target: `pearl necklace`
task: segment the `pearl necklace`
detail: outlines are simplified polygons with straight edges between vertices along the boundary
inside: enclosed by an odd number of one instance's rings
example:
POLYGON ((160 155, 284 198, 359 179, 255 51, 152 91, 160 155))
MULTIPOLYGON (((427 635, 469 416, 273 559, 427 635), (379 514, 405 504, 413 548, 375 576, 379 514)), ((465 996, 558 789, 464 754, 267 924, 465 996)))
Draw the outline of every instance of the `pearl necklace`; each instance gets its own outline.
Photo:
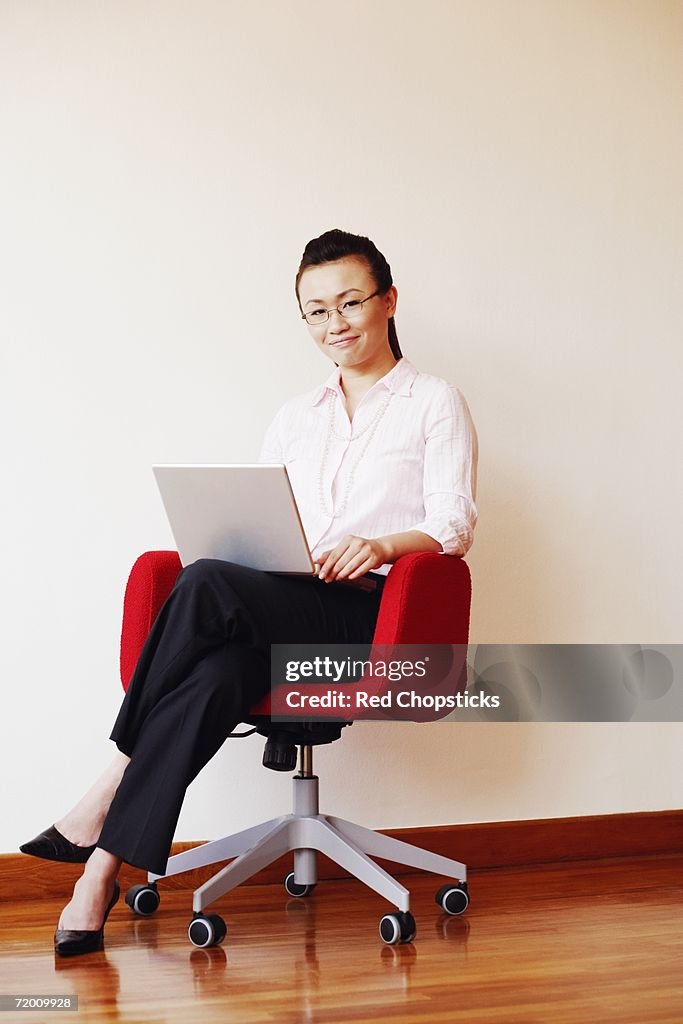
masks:
POLYGON ((320 507, 324 515, 334 518, 341 518, 345 513, 354 481, 356 470, 367 450, 388 407, 393 396, 393 392, 388 391, 385 400, 377 409, 374 415, 358 433, 350 437, 349 444, 367 435, 363 445, 356 449, 349 473, 345 490, 336 512, 326 504, 324 484, 329 457, 331 443, 333 437, 346 441, 346 437, 337 433, 335 429, 337 398, 335 392, 331 391, 328 398, 328 419, 325 446, 321 460, 318 487, 320 507))

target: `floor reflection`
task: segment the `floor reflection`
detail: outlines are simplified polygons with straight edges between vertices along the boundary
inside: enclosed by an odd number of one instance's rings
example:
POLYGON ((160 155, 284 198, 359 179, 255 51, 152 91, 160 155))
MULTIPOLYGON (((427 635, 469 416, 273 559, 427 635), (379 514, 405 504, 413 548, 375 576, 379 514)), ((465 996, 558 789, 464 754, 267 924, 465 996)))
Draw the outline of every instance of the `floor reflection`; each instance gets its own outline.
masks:
POLYGON ((468 941, 471 924, 470 920, 467 915, 452 916, 444 913, 436 919, 434 927, 436 935, 438 939, 447 940, 462 947, 465 954, 468 941))
POLYGON ((106 951, 76 957, 63 957, 54 955, 54 976, 58 978, 60 995, 72 994, 78 996, 78 1011, 83 1020, 87 1020, 89 1011, 96 1007, 99 1011, 106 1010, 107 1020, 119 1020, 118 998, 121 986, 119 968, 108 958, 106 951))

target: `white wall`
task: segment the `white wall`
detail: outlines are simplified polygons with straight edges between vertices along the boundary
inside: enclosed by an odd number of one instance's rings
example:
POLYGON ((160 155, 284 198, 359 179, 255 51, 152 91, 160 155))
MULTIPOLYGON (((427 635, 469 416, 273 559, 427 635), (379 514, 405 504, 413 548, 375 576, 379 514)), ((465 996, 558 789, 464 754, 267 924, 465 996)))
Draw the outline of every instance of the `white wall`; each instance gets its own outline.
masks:
MULTIPOLYGON (((156 461, 240 461, 254 458, 265 425, 283 398, 315 385, 328 371, 298 319, 292 280, 305 241, 333 225, 370 234, 389 257, 401 295, 397 325, 405 353, 421 368, 453 380, 467 396, 480 434, 480 523, 469 561, 474 576, 473 642, 678 642, 681 638, 681 302, 683 7, 665 0, 331 2, 45 2, 4 0, 0 5, 0 326, 2 337, 2 556, 3 780, 13 779, 0 820, 0 850, 9 851, 60 815, 111 755, 107 735, 121 695, 116 666, 121 604, 128 569, 139 551, 173 544, 149 468, 156 461)), ((378 827, 681 807, 680 725, 446 725, 428 736, 426 726, 365 724, 318 756, 326 807, 378 827)), ((203 838, 281 811, 289 800, 289 779, 259 769, 261 740, 230 741, 191 788, 177 838, 203 838)))

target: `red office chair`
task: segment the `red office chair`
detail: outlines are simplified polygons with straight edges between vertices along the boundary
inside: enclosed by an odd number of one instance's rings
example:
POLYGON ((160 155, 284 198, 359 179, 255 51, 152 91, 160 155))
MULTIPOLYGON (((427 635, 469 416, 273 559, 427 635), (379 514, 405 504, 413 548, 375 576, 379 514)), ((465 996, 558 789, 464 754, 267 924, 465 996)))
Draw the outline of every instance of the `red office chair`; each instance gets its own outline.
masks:
MULTIPOLYGON (((409 910, 409 891, 370 858, 378 857, 455 879, 458 884, 446 884, 437 891, 436 902, 448 915, 462 914, 469 904, 465 865, 341 819, 318 814, 318 778, 313 774, 312 747, 339 738, 344 724, 325 721, 286 723, 269 721, 270 693, 251 709, 247 721, 268 738, 263 763, 269 768, 292 771, 296 766, 296 749, 298 745, 300 770, 293 780, 293 812, 168 858, 165 876, 149 874, 147 884, 132 887, 125 899, 136 914, 152 914, 159 906, 157 879, 234 858, 229 864, 193 893, 193 918, 187 930, 191 943, 204 948, 221 942, 228 930, 219 915, 203 913, 207 906, 287 852, 294 851, 294 870, 285 877, 285 890, 292 896, 308 896, 317 883, 316 851, 320 851, 395 905, 399 912, 387 914, 380 921, 380 937, 388 944, 411 942, 415 935, 415 921, 409 910)), ((383 592, 373 644, 442 644, 467 645, 471 589, 469 569, 463 560, 434 553, 416 553, 401 557, 390 570, 383 592)), ((121 640, 121 677, 124 689, 128 686, 144 641, 182 566, 176 551, 143 553, 133 566, 126 589, 121 640)))

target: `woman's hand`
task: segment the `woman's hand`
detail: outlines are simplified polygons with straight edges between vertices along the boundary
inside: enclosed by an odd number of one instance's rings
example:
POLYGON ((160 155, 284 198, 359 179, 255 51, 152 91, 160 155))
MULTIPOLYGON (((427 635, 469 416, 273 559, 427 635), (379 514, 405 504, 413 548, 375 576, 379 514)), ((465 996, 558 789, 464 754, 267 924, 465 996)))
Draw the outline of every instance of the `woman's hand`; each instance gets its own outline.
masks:
POLYGON ((394 563, 400 556, 413 552, 442 552, 442 546, 439 541, 419 530, 411 530, 384 536, 380 538, 369 539, 354 535, 347 535, 333 550, 324 552, 318 559, 319 568, 318 573, 320 579, 331 582, 337 579, 355 579, 386 563, 394 563))
POLYGON ((353 535, 347 535, 334 549, 321 555, 318 560, 320 565, 319 578, 327 582, 331 582, 337 579, 355 579, 391 560, 383 539, 369 539, 353 535))

